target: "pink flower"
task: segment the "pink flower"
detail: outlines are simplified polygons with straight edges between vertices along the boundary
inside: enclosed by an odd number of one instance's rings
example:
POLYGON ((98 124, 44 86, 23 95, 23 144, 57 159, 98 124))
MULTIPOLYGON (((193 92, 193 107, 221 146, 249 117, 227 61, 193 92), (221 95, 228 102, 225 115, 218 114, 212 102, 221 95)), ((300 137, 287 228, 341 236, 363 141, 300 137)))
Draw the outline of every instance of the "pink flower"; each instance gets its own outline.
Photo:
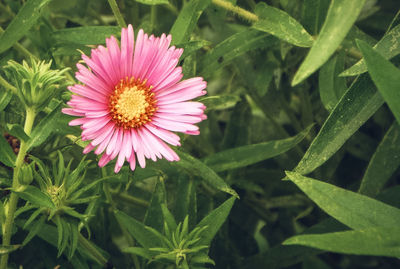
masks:
POLYGON ((199 135, 199 128, 195 124, 207 118, 204 112, 205 106, 201 103, 188 100, 204 95, 207 84, 200 76, 181 81, 182 77, 182 67, 176 67, 183 50, 173 47, 169 47, 172 36, 164 34, 160 37, 149 36, 140 29, 135 42, 132 26, 122 29, 120 47, 114 35, 106 39, 106 47, 99 46, 91 51, 91 57, 81 55, 87 67, 78 63, 76 77, 82 84, 76 84, 68 88, 73 94, 71 99, 67 104, 71 107, 61 110, 66 114, 81 117, 70 121, 69 126, 80 125, 82 130, 82 140, 91 141, 82 152, 86 154, 93 150, 96 155, 102 154, 98 166, 103 167, 110 161, 117 157, 115 168, 117 174, 126 160, 130 163, 130 168, 134 171, 136 164, 136 158, 141 168, 145 167, 145 159, 149 158, 154 161, 163 157, 169 161, 178 161, 179 157, 166 143, 176 146, 180 146, 180 137, 171 131, 195 135, 199 135))

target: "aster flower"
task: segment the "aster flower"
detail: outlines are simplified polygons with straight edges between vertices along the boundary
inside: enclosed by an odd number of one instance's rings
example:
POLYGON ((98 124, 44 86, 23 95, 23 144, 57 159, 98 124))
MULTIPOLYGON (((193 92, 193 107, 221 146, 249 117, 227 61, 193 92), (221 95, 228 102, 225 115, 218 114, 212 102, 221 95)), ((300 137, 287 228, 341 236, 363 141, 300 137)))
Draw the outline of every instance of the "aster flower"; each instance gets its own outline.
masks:
POLYGON ((91 56, 81 55, 87 67, 78 63, 76 77, 82 84, 76 84, 67 88, 74 93, 67 104, 71 107, 61 110, 66 114, 81 117, 70 121, 69 126, 81 125, 83 140, 91 141, 83 150, 84 155, 93 150, 95 154, 102 155, 98 165, 102 167, 112 160, 117 158, 114 171, 118 173, 126 159, 130 164, 131 171, 135 169, 136 159, 141 167, 145 167, 145 158, 156 160, 163 157, 169 161, 178 161, 179 157, 166 143, 175 146, 180 146, 180 137, 172 132, 180 132, 193 135, 199 135, 199 129, 195 124, 207 118, 204 112, 205 107, 201 102, 188 101, 205 94, 206 82, 200 76, 181 81, 183 76, 181 67, 176 67, 183 50, 174 47, 170 47, 171 35, 164 34, 160 37, 149 36, 140 29, 135 42, 133 29, 131 25, 122 29, 120 47, 114 35, 106 39, 106 47, 99 46, 91 51, 91 56))

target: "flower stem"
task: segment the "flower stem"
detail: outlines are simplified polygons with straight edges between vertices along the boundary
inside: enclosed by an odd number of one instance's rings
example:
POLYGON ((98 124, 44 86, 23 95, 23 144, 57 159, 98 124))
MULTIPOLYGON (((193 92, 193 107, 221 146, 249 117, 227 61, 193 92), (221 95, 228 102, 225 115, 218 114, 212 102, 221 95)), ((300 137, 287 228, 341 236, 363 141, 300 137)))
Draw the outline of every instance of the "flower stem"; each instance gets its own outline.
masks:
POLYGON ((108 2, 116 19, 119 26, 124 28, 127 27, 124 19, 120 11, 116 2, 116 0, 108 0, 108 2))
POLYGON ((213 4, 225 9, 248 21, 253 23, 254 22, 258 21, 259 19, 257 15, 248 11, 244 9, 234 5, 230 2, 228 2, 224 0, 212 0, 212 2, 213 4))
MULTIPOLYGON (((6 215, 5 223, 3 227, 3 237, 2 246, 6 246, 10 245, 13 225, 14 225, 14 216, 16 209, 18 200, 18 196, 15 192, 11 192, 7 210, 6 215)), ((27 151, 27 146, 26 141, 22 140, 20 146, 19 152, 16 159, 14 171, 13 176, 12 189, 14 190, 18 189, 19 185, 18 177, 19 175, 20 169, 23 164, 27 151)), ((24 128, 25 133, 29 136, 31 132, 35 117, 36 117, 36 111, 28 108, 26 110, 26 116, 24 128)), ((0 269, 6 269, 8 261, 8 253, 1 257, 0 265, 0 269)))

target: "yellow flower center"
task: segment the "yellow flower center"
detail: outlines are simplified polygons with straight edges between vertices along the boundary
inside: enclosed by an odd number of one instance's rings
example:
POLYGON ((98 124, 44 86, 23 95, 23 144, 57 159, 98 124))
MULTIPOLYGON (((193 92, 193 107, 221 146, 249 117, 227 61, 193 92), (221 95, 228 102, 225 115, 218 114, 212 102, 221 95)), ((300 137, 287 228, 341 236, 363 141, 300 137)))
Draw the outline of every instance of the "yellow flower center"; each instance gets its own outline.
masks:
POLYGON ((114 90, 109 99, 109 109, 112 119, 116 125, 125 128, 123 129, 137 128, 150 121, 151 121, 151 117, 157 109, 156 104, 156 100, 154 94, 151 90, 152 87, 147 86, 146 81, 142 81, 131 78, 130 79, 126 78, 125 80, 121 80, 119 84, 116 85, 114 90))

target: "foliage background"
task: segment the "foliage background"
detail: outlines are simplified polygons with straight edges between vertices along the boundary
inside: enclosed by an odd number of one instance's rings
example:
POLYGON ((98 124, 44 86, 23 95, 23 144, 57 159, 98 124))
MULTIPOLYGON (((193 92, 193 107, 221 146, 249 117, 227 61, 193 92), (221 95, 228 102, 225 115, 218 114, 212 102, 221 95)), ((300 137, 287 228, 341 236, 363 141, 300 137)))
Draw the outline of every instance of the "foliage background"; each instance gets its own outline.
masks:
MULTIPOLYGON (((119 37, 121 28, 107 0, 31 0, 27 1, 1 0, 0 5, 0 74, 2 78, 0 90, 0 128, 5 137, 0 140, 0 180, 2 188, 1 220, 3 229, 15 159, 9 150, 18 151, 18 142, 7 133, 21 140, 36 139, 28 153, 33 161, 48 171, 47 177, 72 182, 82 175, 82 186, 89 186, 78 204, 69 203, 75 213, 57 211, 55 219, 48 219, 49 198, 55 199, 40 183, 40 177, 34 172, 35 180, 28 189, 21 192, 12 242, 17 250, 11 252, 9 265, 14 268, 105 268, 174 268, 174 262, 148 262, 140 250, 128 250, 135 245, 146 248, 147 241, 136 231, 144 224, 162 232, 164 222, 170 220, 163 206, 167 206, 177 222, 182 222, 188 214, 190 231, 203 219, 210 229, 202 236, 209 238, 209 257, 215 261, 215 268, 399 268, 400 246, 399 130, 400 110, 400 72, 398 68, 400 48, 399 0, 356 0, 352 1, 306 0, 299 1, 213 0, 120 0, 117 4, 125 22, 153 34, 172 33, 174 45, 185 48, 181 63, 185 77, 202 76, 208 81, 208 96, 199 99, 206 104, 208 119, 200 124, 201 136, 182 136, 182 147, 176 149, 182 160, 176 163, 157 161, 133 173, 125 166, 118 175, 113 173, 113 165, 98 169, 95 154, 90 154, 83 160, 79 128, 67 127, 71 118, 59 112, 69 98, 65 85, 74 83, 73 75, 82 52, 89 54, 92 47, 101 44, 112 34, 119 37), (18 99, 4 81, 6 62, 28 60, 32 56, 42 60, 51 61, 54 69, 70 68, 62 89, 37 116, 32 134, 27 139, 22 129, 25 113, 18 99), (63 167, 70 161, 76 176, 69 176, 63 167), (351 67, 365 56, 365 62, 351 67)), ((3 246, 1 252, 10 252, 9 246, 3 246)), ((197 268, 210 267, 201 263, 197 268)))

